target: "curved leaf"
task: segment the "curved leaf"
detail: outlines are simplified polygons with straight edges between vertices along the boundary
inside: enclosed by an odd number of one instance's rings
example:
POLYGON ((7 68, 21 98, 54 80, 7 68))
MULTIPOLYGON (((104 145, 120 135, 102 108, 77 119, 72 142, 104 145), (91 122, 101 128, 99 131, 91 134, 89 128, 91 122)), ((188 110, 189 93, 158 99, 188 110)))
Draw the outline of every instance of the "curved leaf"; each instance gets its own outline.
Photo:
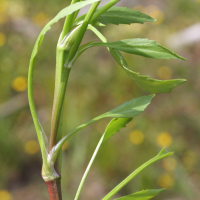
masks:
POLYGON ((52 153, 52 160, 55 160, 57 157, 58 153, 62 146, 65 142, 68 139, 77 132, 82 129, 95 122, 99 120, 107 117, 118 118, 132 118, 138 115, 142 112, 143 112, 145 108, 149 105, 152 99, 155 95, 153 93, 152 95, 140 97, 141 98, 137 98, 125 103, 114 109, 99 116, 94 118, 86 123, 83 124, 79 126, 65 136, 56 144, 52 150, 51 155, 52 153))
POLYGON ((167 189, 153 189, 149 190, 145 190, 138 192, 137 192, 133 194, 128 195, 120 198, 114 199, 117 200, 148 200, 154 197, 160 193, 166 190, 167 189))
POLYGON ((113 57, 116 61, 126 72, 134 81, 139 87, 148 92, 153 93, 164 93, 171 92, 171 90, 180 85, 186 82, 186 80, 184 79, 163 80, 161 80, 151 79, 151 78, 147 76, 143 76, 138 73, 134 72, 135 71, 130 70, 127 63, 121 54, 121 53, 116 50, 112 49, 109 49, 110 52, 113 57))

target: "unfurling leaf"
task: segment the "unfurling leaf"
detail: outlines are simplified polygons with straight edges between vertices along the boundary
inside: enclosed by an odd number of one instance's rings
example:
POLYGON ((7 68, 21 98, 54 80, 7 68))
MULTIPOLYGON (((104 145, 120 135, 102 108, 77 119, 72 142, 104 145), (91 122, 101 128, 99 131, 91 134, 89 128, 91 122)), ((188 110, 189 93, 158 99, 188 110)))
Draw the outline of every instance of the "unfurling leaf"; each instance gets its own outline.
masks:
POLYGON ((113 119, 112 119, 106 128, 104 135, 104 137, 103 142, 104 142, 114 134, 120 130, 121 129, 127 126, 125 125, 130 122, 133 119, 131 118, 115 118, 113 119))
POLYGON ((131 194, 120 198, 114 199, 117 200, 148 200, 154 197, 160 193, 166 190, 164 189, 153 189, 149 190, 145 190, 131 194))

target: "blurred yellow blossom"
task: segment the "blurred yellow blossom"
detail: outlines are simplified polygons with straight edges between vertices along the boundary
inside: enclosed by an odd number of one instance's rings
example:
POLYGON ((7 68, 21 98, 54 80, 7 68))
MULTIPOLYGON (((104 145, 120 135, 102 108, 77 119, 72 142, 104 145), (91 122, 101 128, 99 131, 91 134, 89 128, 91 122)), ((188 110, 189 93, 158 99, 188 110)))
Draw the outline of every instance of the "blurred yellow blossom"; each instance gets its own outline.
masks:
POLYGON ((6 42, 6 38, 5 34, 0 32, 0 47, 4 45, 6 42))
POLYGON ((5 13, 8 7, 8 1, 6 0, 1 0, 0 3, 0 14, 3 13, 5 13))
POLYGON ((49 20, 49 16, 45 13, 41 12, 37 14, 33 17, 33 22, 37 24, 38 26, 43 27, 45 24, 46 26, 46 24, 49 20))
POLYGON ((188 169, 189 169, 193 167, 197 161, 197 156, 195 152, 191 151, 187 151, 184 155, 182 159, 184 166, 188 169))
POLYGON ((22 76, 18 77, 16 77, 12 82, 12 87, 15 91, 20 92, 24 91, 25 89, 26 91, 27 85, 27 78, 22 76))
POLYGON ((142 144, 143 140, 144 142, 144 137, 143 133, 139 130, 135 130, 131 132, 129 136, 130 138, 130 140, 133 144, 138 145, 142 144))
POLYGON ((12 198, 11 194, 6 190, 0 190, 0 199, 3 200, 11 200, 12 198))
POLYGON ((173 158, 167 158, 163 160, 162 163, 163 168, 167 171, 174 171, 177 167, 177 161, 173 158))
POLYGON ((158 146, 162 147, 166 146, 164 147, 169 147, 171 145, 172 141, 172 136, 167 132, 161 132, 157 137, 156 141, 158 145, 158 146))
POLYGON ((39 150, 39 146, 37 141, 35 140, 29 140, 31 141, 27 141, 24 146, 24 151, 27 153, 32 155, 37 153, 39 150))
POLYGON ((175 180, 173 176, 167 173, 164 174, 159 177, 158 178, 157 182, 160 187, 170 189, 168 188, 172 188, 174 186, 175 180))
POLYGON ((167 80, 171 78, 172 76, 172 71, 169 67, 163 66, 164 67, 160 67, 157 72, 157 75, 159 79, 163 80, 167 80))
POLYGON ((63 144, 62 149, 63 151, 67 150, 69 146, 69 142, 67 141, 63 144))

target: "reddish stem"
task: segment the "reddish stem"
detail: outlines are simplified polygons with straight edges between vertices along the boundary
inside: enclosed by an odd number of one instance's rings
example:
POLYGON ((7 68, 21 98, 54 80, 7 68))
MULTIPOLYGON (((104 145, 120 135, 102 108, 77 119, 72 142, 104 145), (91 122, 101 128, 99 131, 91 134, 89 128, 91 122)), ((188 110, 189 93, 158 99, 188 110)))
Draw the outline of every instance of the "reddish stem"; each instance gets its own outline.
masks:
POLYGON ((49 196, 49 200, 62 200, 62 196, 60 191, 57 185, 57 182, 55 178, 54 180, 46 181, 46 183, 48 191, 49 196))

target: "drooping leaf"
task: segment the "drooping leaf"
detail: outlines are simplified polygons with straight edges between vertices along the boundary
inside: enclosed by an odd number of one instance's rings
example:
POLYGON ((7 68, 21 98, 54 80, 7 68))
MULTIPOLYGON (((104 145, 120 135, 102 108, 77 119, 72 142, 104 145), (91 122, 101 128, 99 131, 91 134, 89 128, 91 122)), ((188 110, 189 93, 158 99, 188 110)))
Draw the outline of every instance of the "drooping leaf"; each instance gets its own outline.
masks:
POLYGON ((114 134, 120 130, 121 129, 125 127, 127 123, 128 123, 133 119, 131 118, 115 118, 113 119, 112 119, 106 128, 104 135, 104 137, 103 142, 104 142, 114 134))
POLYGON ((94 43, 91 45, 96 46, 103 46, 119 50, 127 53, 134 54, 150 58, 159 59, 179 59, 186 60, 186 59, 178 55, 173 52, 162 46, 156 42, 152 40, 146 39, 136 38, 134 39, 127 39, 119 41, 114 42, 100 43, 94 43))
POLYGON ((108 11, 104 13, 99 17, 98 16, 97 21, 101 22, 103 24, 113 24, 117 25, 122 24, 141 23, 148 22, 152 22, 156 21, 156 20, 149 16, 136 10, 131 9, 124 7, 113 7, 108 10, 108 11))
POLYGON ((134 81, 139 87, 148 92, 153 93, 164 93, 171 92, 171 90, 178 86, 182 84, 187 81, 185 79, 181 79, 165 80, 161 80, 151 79, 151 78, 147 76, 143 76, 129 69, 128 65, 126 61, 123 57, 119 51, 113 49, 109 49, 110 52, 113 57, 117 62, 125 71, 134 81))
POLYGON ((138 174, 147 167, 157 161, 170 156, 173 155, 173 152, 168 152, 164 147, 156 156, 145 163, 138 168, 133 172, 119 184, 110 192, 101 200, 108 200, 112 197, 121 189, 128 183, 138 174))
POLYGON ((160 193, 166 190, 164 189, 153 189, 149 190, 145 190, 131 194, 120 198, 114 199, 117 200, 148 200, 154 197, 160 193))

